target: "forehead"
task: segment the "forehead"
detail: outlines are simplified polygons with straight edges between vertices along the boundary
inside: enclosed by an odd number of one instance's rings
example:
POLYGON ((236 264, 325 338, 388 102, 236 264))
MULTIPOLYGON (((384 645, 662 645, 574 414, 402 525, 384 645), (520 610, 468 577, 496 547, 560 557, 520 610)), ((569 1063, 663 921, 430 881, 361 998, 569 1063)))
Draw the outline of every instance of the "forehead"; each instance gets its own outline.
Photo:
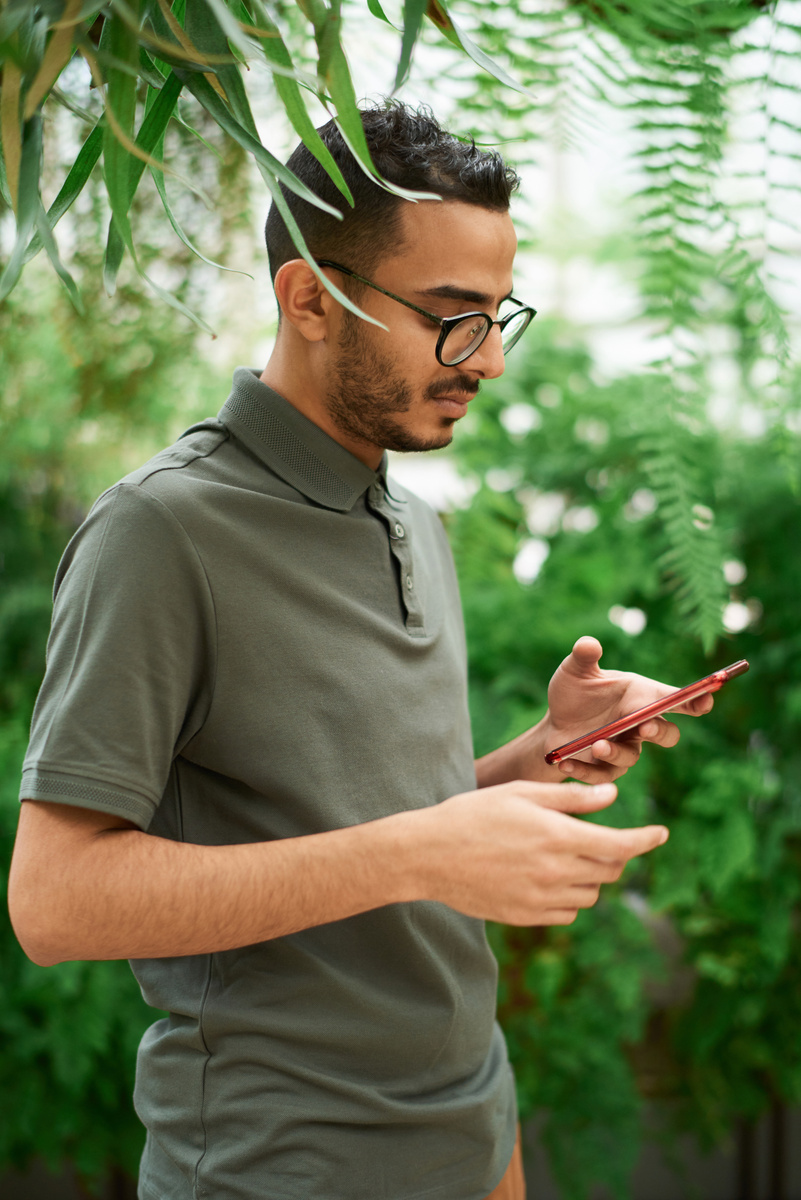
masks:
POLYGON ((402 245, 398 252, 381 260, 382 275, 389 270, 395 279, 418 292, 447 285, 484 293, 499 300, 511 290, 513 266, 517 240, 510 215, 458 201, 425 200, 417 203, 404 202, 401 212, 402 245))

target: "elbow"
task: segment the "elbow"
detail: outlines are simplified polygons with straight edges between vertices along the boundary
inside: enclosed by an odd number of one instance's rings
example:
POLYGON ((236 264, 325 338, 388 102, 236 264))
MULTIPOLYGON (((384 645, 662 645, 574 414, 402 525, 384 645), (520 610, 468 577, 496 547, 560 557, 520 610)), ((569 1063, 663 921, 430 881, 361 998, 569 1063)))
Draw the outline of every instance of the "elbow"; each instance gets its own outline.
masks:
POLYGON ((8 892, 8 906, 12 927, 19 943, 27 957, 36 965, 46 967, 68 960, 71 956, 63 933, 55 916, 58 909, 52 897, 26 887, 12 869, 8 892))

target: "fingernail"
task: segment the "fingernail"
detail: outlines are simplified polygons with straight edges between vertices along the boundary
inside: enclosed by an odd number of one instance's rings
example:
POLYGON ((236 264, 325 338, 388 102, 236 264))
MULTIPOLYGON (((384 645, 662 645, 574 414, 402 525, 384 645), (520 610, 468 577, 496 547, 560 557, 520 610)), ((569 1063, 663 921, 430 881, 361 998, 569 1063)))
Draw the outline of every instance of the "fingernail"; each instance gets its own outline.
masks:
POLYGON ((613 799, 617 793, 617 789, 615 785, 610 783, 604 783, 606 784, 594 785, 592 789, 594 797, 601 800, 613 799))
POLYGON ((661 834, 659 844, 662 845, 668 840, 669 836, 669 832, 667 828, 663 828, 661 834))

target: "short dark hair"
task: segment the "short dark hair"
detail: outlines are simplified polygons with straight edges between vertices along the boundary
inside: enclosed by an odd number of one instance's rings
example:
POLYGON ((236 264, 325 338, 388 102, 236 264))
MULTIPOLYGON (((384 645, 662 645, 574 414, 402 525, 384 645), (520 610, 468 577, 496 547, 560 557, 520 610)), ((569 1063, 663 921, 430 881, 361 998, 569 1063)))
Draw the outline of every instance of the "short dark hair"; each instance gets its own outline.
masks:
MULTIPOLYGON (((519 177, 497 152, 483 151, 472 141, 461 141, 443 129, 426 106, 414 109, 399 101, 386 101, 383 105, 362 109, 361 117, 373 162, 381 176, 395 185, 502 212, 508 210, 512 194, 519 185, 519 177)), ((341 221, 281 187, 314 258, 331 258, 362 272, 371 270, 391 245, 400 246, 400 206, 408 202, 378 186, 361 169, 332 120, 317 130, 342 172, 356 202, 352 209, 320 164, 303 144, 297 147, 286 164, 313 192, 343 213, 341 221)), ((267 218, 265 233, 272 279, 284 263, 299 256, 282 217, 273 202, 267 218)))

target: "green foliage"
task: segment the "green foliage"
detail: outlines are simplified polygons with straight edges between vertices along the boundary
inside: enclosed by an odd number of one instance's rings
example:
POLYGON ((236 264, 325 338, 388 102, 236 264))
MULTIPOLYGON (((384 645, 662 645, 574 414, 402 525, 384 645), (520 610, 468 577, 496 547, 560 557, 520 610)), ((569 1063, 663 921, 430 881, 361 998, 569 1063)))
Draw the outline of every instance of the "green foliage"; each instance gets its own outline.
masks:
MULTIPOLYGON (((629 866, 621 882, 569 928, 545 930, 495 929, 492 934, 501 965, 500 1013, 516 1070, 522 1115, 544 1114, 543 1136, 564 1197, 583 1200, 599 1182, 623 1200, 642 1137, 642 1096, 671 1099, 672 1124, 708 1145, 769 1107, 777 1097, 794 1104, 801 1093, 801 1057, 798 1053, 799 851, 801 844, 801 706, 798 687, 801 653, 794 606, 801 583, 799 556, 786 554, 801 514, 792 476, 775 462, 776 427, 757 440, 739 433, 734 412, 723 429, 710 423, 682 431, 690 458, 704 465, 702 499, 715 514, 716 542, 705 569, 716 571, 729 603, 750 603, 752 620, 707 659, 691 635, 659 567, 667 542, 651 463, 641 453, 642 429, 663 417, 659 381, 647 374, 596 384, 590 358, 568 329, 533 325, 502 380, 486 387, 453 444, 461 468, 481 485, 470 505, 448 519, 461 580, 470 651, 471 705, 479 754, 520 732, 544 713, 548 677, 579 634, 595 634, 605 647, 604 662, 680 685, 742 656, 752 661, 751 672, 718 693, 714 713, 698 722, 678 717, 683 741, 673 752, 648 747, 638 768, 621 781, 618 802, 600 820, 622 826, 661 820, 672 830, 666 846, 629 866), (514 577, 519 553, 534 541, 544 565, 529 584, 514 577), (628 635, 615 621, 636 608, 647 618, 643 632, 628 635), (720 567, 721 556, 742 566, 727 586, 720 567)), ((782 418, 783 438, 796 465, 801 445, 782 418)), ((801 389, 795 376, 784 403, 797 414, 801 389)))
POLYGON ((629 218, 628 272, 636 275, 641 299, 640 316, 651 342, 651 405, 636 417, 640 431, 637 453, 649 469, 664 535, 660 566, 673 585, 676 612, 708 651, 719 634, 723 599, 716 530, 697 510, 706 509, 703 460, 694 453, 692 430, 704 424, 711 336, 723 326, 737 337, 736 355, 744 368, 739 388, 763 407, 769 398, 754 382, 772 370, 779 388, 788 353, 788 333, 773 291, 788 244, 786 230, 797 237, 801 195, 797 169, 801 123, 789 98, 798 92, 797 62, 801 44, 801 3, 788 0, 771 9, 759 0, 632 0, 626 3, 578 0, 564 6, 509 4, 502 0, 475 0, 470 5, 481 44, 529 88, 526 96, 509 99, 490 75, 475 75, 466 89, 464 65, 453 63, 459 119, 480 140, 513 143, 512 157, 539 160, 545 145, 578 148, 614 114, 617 125, 623 117, 630 131, 631 160, 609 164, 629 218), (751 112, 747 130, 742 127, 745 107, 751 112), (746 162, 732 150, 751 150, 746 162))
MULTIPOLYGON (((0 9, 0 194, 16 216, 16 242, 0 279, 0 300, 16 286, 26 262, 43 247, 77 307, 83 303, 72 275, 60 258, 52 230, 81 193, 98 159, 101 145, 90 137, 66 178, 57 200, 46 213, 42 200, 43 106, 62 105, 78 127, 89 121, 102 136, 103 178, 111 213, 104 266, 105 289, 112 295, 125 251, 141 272, 129 214, 145 165, 160 176, 177 175, 163 154, 163 138, 172 121, 184 121, 176 110, 180 96, 186 92, 221 130, 252 157, 300 252, 317 271, 284 198, 280 184, 336 216, 340 213, 318 198, 262 144, 241 73, 242 62, 258 57, 273 78, 276 98, 286 117, 350 204, 353 200, 340 171, 314 128, 303 94, 310 91, 336 119, 344 137, 367 173, 377 177, 364 136, 342 38, 341 0, 296 0, 297 18, 289 23, 301 42, 294 57, 268 4, 261 0, 173 0, 172 4, 126 0, 86 3, 76 0, 8 0, 0 9), (81 56, 88 69, 80 102, 65 95, 58 83, 71 71, 73 56, 81 56), (295 67, 294 58, 302 55, 310 31, 317 47, 316 78, 295 67)), ((430 13, 438 28, 484 70, 495 71, 505 83, 516 86, 454 23, 439 2, 430 13)), ((399 82, 407 73, 427 8, 426 0, 406 4, 397 75, 399 82)), ((143 275, 162 300, 208 328, 174 293, 143 275)), ((162 184, 158 187, 166 218, 186 246, 193 245, 174 215, 162 184)), ((354 306, 328 280, 325 285, 350 309, 354 306)), ((379 182, 402 195, 412 195, 384 181, 379 182)), ((386 21, 382 10, 374 5, 369 11, 386 21)))
MULTIPOLYGON (((226 385, 203 368, 192 368, 194 350, 190 333, 151 308, 138 290, 123 282, 113 304, 94 294, 91 319, 78 313, 40 272, 0 307, 0 423, 4 432, 0 444, 0 737, 0 884, 4 893, 18 810, 18 788, 33 703, 44 671, 44 652, 50 617, 52 580, 61 551, 96 494, 176 432, 176 420, 189 424, 196 413, 215 412, 226 385)), ((3 1119, 0 1123, 0 1167, 25 1167, 36 1156, 56 1171, 66 1159, 83 1179, 99 1181, 116 1167, 135 1174, 144 1136, 131 1107, 136 1046, 154 1014, 144 1003, 126 963, 68 963, 44 970, 26 960, 5 917, 0 924, 0 1040, 4 1046, 0 1071, 3 1119)))
MULTIPOLYGON (((551 670, 582 632, 602 639, 606 663, 683 684, 739 656, 751 659, 752 671, 721 692, 711 717, 683 724, 678 750, 646 752, 603 820, 622 825, 665 820, 672 838, 567 930, 492 930, 502 969, 500 1009, 516 1068, 523 1116, 539 1111, 555 1174, 566 1198, 583 1200, 598 1182, 623 1199, 640 1140, 642 1096, 668 1098, 676 1125, 710 1143, 778 1099, 801 1100, 798 885, 801 838, 801 642, 797 627, 801 385, 778 296, 788 232, 797 234, 799 137, 797 68, 800 0, 768 7, 756 0, 577 0, 553 7, 500 0, 459 0, 473 43, 438 0, 425 10, 437 33, 467 53, 444 56, 433 94, 458 96, 458 121, 481 142, 518 140, 509 156, 537 158, 544 143, 576 147, 611 116, 627 119, 634 148, 630 162, 614 165, 627 234, 596 249, 636 283, 651 349, 649 370, 602 383, 578 335, 557 318, 533 325, 503 381, 485 389, 455 440, 461 468, 481 484, 471 505, 450 519, 469 630, 472 708, 479 754, 520 732, 543 713, 551 670), (730 377, 725 414, 711 420, 712 376, 724 359, 730 377), (721 634, 724 604, 748 605, 748 622, 736 636, 721 634), (764 415, 768 431, 759 439, 742 433, 737 414, 749 404, 764 415), (528 554, 545 562, 529 584, 517 581, 528 554), (647 623, 636 637, 621 627, 639 610, 647 623), (723 562, 744 564, 739 584, 724 579, 723 562), (733 151, 751 151, 744 170, 733 151)), ((125 274, 125 250, 143 272, 159 257, 179 284, 162 290, 183 313, 196 311, 199 297, 185 247, 209 193, 216 208, 202 219, 217 260, 247 203, 241 165, 252 158, 273 190, 283 170, 256 135, 240 63, 263 56, 281 104, 298 135, 331 171, 305 105, 310 92, 323 101, 358 149, 359 134, 337 3, 187 0, 170 5, 8 1, 0 7, 0 207, 15 208, 18 235, 0 286, 6 294, 41 248, 68 287, 79 286, 83 315, 27 275, 0 309, 0 507, 4 560, 0 581, 0 823, 9 847, 30 708, 41 676, 52 575, 59 552, 94 494, 166 437, 175 396, 197 393, 197 412, 215 411, 223 384, 197 377, 187 328, 171 313, 154 315, 125 274), (51 232, 67 212, 74 252, 64 266, 51 232), (106 244, 105 282, 117 292, 111 306, 98 291, 98 244, 106 244), (181 243, 177 250, 156 230, 155 196, 181 243), (44 216, 42 194, 57 194, 44 216)), ((75 1160, 85 1176, 99 1178, 111 1163, 133 1166, 140 1134, 129 1105, 134 1046, 148 1017, 124 966, 72 964, 44 972, 28 964, 5 928, 3 1093, 20 1097, 0 1133, 0 1159, 22 1165, 35 1153, 75 1160)), ((414 47, 431 35, 417 1, 403 5, 397 77, 420 78, 414 47)), ((385 5, 367 0, 372 17, 386 21, 385 5)), ((546 251, 569 258, 572 238, 546 251)))

